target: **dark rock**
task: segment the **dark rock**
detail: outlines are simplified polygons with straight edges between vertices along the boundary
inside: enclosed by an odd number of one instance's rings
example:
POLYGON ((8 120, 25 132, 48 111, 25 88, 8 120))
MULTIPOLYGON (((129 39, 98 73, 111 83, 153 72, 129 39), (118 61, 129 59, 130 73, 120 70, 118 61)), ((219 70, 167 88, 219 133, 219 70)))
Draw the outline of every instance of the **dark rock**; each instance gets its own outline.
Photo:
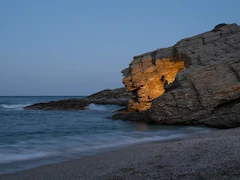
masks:
POLYGON ((216 31, 220 30, 221 27, 228 25, 229 24, 222 23, 217 25, 216 25, 212 31, 216 31))
POLYGON ((114 105, 127 106, 128 102, 130 98, 131 94, 130 92, 127 92, 125 88, 116 88, 118 89, 108 90, 104 90, 97 93, 91 95, 83 99, 86 99, 84 100, 90 103, 101 104, 110 104, 114 105))
POLYGON ((109 90, 104 90, 89 96, 85 98, 79 99, 81 98, 74 98, 65 100, 53 101, 46 103, 39 103, 25 107, 24 109, 37 110, 84 110, 86 106, 92 103, 99 104, 109 104, 114 105, 127 106, 128 101, 130 98, 130 93, 126 92, 125 88, 117 88, 119 89, 109 90))
POLYGON ((125 109, 119 110, 116 112, 115 113, 111 118, 113 119, 128 120, 140 122, 150 123, 154 123, 149 115, 149 112, 148 111, 136 112, 128 112, 126 108, 125 109))
POLYGON ((89 103, 83 99, 76 99, 78 98, 70 99, 57 101, 53 101, 46 103, 39 103, 28 106, 23 109, 32 110, 84 110, 85 106, 87 106, 89 103))

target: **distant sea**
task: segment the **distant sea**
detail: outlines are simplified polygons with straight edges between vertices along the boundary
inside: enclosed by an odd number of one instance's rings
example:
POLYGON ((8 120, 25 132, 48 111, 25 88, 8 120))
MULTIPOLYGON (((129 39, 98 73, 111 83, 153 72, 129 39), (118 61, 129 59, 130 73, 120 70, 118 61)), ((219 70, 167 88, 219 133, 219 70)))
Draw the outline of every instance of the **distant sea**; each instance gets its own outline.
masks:
POLYGON ((42 165, 60 162, 83 156, 111 150, 132 144, 144 142, 164 140, 169 139, 186 136, 197 133, 207 132, 213 130, 205 127, 175 126, 151 125, 134 122, 108 119, 114 111, 123 107, 111 105, 100 105, 90 104, 86 110, 72 111, 51 111, 29 110, 23 110, 23 107, 36 103, 53 101, 72 98, 74 97, 60 96, 45 97, 43 96, 16 96, 11 97, 0 97, 0 174, 8 173, 23 170, 42 165))

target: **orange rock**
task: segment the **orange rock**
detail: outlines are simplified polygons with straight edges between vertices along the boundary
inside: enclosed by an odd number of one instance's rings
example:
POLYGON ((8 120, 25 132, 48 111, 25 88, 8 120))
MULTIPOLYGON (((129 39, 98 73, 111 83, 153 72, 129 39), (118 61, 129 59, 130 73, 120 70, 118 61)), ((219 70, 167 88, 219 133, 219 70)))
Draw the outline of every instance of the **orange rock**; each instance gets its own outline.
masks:
POLYGON ((129 67, 130 71, 126 69, 122 71, 124 76, 123 81, 128 91, 132 91, 135 95, 129 103, 128 110, 132 112, 137 111, 144 111, 150 108, 153 100, 160 96, 165 92, 164 85, 171 83, 175 80, 176 74, 180 71, 184 69, 184 61, 179 61, 175 62, 172 56, 168 57, 164 57, 164 52, 162 55, 159 50, 158 53, 148 53, 138 56, 131 62, 129 67), (160 57, 163 59, 156 59, 156 54, 160 57))

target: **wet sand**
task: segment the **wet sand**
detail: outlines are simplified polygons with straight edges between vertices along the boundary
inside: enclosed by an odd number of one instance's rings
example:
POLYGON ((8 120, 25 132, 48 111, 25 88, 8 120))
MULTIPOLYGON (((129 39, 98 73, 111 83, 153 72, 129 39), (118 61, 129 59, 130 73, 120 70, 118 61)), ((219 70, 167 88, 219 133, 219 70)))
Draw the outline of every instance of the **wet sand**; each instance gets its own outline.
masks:
POLYGON ((236 180, 240 179, 240 128, 234 128, 236 129, 221 130, 174 140, 154 142, 134 145, 121 149, 99 154, 98 155, 86 156, 66 162, 43 166, 15 173, 0 175, 0 180, 76 180, 81 179, 86 180, 90 179, 103 180, 138 179, 153 179, 164 180, 173 179, 180 180, 217 179, 236 180))

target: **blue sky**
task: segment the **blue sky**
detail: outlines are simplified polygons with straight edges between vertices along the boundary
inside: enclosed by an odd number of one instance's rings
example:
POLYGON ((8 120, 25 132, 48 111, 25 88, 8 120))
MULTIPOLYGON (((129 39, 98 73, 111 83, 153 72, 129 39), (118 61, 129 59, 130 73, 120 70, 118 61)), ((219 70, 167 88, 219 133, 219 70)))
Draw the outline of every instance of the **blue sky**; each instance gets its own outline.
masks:
POLYGON ((128 66, 131 61, 133 56, 159 48, 171 46, 183 38, 189 37, 213 29, 218 23, 236 23, 240 25, 240 0, 203 0, 199 1, 189 0, 109 0, 37 0, 0 0, 0 95, 87 95, 103 89, 122 87, 122 76, 120 71, 128 66))

